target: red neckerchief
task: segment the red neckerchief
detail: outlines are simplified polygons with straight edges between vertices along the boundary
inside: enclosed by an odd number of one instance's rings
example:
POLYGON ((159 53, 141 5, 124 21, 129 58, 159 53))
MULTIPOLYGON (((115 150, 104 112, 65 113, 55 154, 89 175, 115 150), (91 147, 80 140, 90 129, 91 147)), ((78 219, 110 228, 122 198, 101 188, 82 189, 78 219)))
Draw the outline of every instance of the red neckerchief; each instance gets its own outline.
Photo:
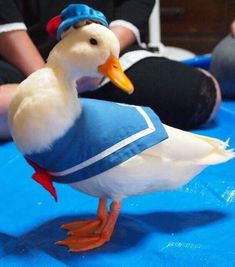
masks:
POLYGON ((25 157, 26 161, 32 166, 35 171, 35 172, 32 176, 32 178, 42 186, 54 197, 55 201, 57 201, 57 194, 54 186, 53 185, 53 177, 45 170, 29 159, 25 157))

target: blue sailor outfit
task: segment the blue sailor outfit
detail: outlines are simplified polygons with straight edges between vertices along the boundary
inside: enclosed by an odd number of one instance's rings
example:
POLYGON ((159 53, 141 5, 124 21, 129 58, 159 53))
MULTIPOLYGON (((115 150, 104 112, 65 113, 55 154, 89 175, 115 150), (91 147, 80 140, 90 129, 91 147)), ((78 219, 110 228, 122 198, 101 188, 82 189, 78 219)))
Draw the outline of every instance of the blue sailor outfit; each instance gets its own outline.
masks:
POLYGON ((72 127, 68 129, 64 136, 54 141, 48 150, 38 153, 27 155, 25 157, 39 166, 50 174, 55 182, 62 183, 71 183, 80 181, 94 176, 122 163, 130 158, 155 145, 164 140, 168 137, 163 125, 156 114, 150 108, 116 103, 99 100, 87 99, 81 99, 82 111, 81 115, 77 118, 72 127))

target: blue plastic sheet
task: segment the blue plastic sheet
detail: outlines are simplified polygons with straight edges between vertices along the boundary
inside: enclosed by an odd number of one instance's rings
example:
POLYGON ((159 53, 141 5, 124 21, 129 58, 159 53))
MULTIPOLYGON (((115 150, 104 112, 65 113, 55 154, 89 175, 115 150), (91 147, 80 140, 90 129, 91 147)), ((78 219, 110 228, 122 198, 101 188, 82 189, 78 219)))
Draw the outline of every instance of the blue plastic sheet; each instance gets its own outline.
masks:
POLYGON ((199 55, 189 59, 183 60, 181 61, 184 63, 188 65, 194 66, 195 67, 202 68, 206 70, 209 70, 211 62, 211 54, 205 54, 203 55, 199 55))
MULTIPOLYGON (((234 243, 235 231, 235 160, 209 168, 183 188, 172 192, 164 192, 129 198, 124 201, 122 211, 110 242, 102 247, 86 253, 69 253, 65 247, 57 246, 54 242, 65 237, 67 233, 59 227, 66 222, 94 217, 96 212, 97 199, 91 197, 75 191, 66 185, 56 185, 60 202, 55 203, 48 193, 31 179, 32 169, 27 165, 15 146, 13 142, 0 143, 0 266, 71 266, 94 267, 165 266, 175 266, 180 267, 191 266, 235 266, 235 247, 234 243)), ((216 121, 194 132, 224 139, 231 138, 231 147, 235 147, 235 102, 224 102, 221 107, 216 121)))

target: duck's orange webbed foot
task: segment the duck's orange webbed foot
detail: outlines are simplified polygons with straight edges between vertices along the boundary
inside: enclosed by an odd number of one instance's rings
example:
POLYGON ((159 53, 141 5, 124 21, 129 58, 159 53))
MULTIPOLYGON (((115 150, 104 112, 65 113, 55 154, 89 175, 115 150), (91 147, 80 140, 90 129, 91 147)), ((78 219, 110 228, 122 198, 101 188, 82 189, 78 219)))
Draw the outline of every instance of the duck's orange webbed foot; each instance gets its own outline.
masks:
POLYGON ((90 250, 98 247, 109 241, 114 229, 120 210, 121 205, 120 202, 112 202, 110 210, 110 214, 107 213, 107 199, 100 199, 98 210, 97 219, 93 221, 85 221, 69 223, 61 226, 65 229, 69 231, 68 236, 65 240, 59 241, 58 240, 57 244, 67 246, 71 252, 80 252, 90 250))
POLYGON ((87 237, 95 234, 100 232, 106 223, 108 217, 107 208, 107 199, 100 199, 97 213, 97 217, 95 220, 83 221, 79 221, 65 224, 61 226, 65 230, 69 231, 69 235, 74 235, 82 237, 83 236, 87 237))

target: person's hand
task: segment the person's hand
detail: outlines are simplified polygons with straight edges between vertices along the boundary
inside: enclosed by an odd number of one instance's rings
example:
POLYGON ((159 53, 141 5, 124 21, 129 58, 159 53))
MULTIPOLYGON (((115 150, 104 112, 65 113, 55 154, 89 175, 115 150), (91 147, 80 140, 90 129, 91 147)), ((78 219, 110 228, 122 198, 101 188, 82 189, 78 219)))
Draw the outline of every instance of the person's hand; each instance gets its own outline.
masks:
POLYGON ((103 78, 93 78, 85 76, 83 77, 82 77, 76 81, 76 87, 77 91, 79 94, 85 92, 96 90, 98 87, 103 78))
POLYGON ((233 37, 235 38, 235 20, 234 20, 231 25, 231 32, 233 37))

